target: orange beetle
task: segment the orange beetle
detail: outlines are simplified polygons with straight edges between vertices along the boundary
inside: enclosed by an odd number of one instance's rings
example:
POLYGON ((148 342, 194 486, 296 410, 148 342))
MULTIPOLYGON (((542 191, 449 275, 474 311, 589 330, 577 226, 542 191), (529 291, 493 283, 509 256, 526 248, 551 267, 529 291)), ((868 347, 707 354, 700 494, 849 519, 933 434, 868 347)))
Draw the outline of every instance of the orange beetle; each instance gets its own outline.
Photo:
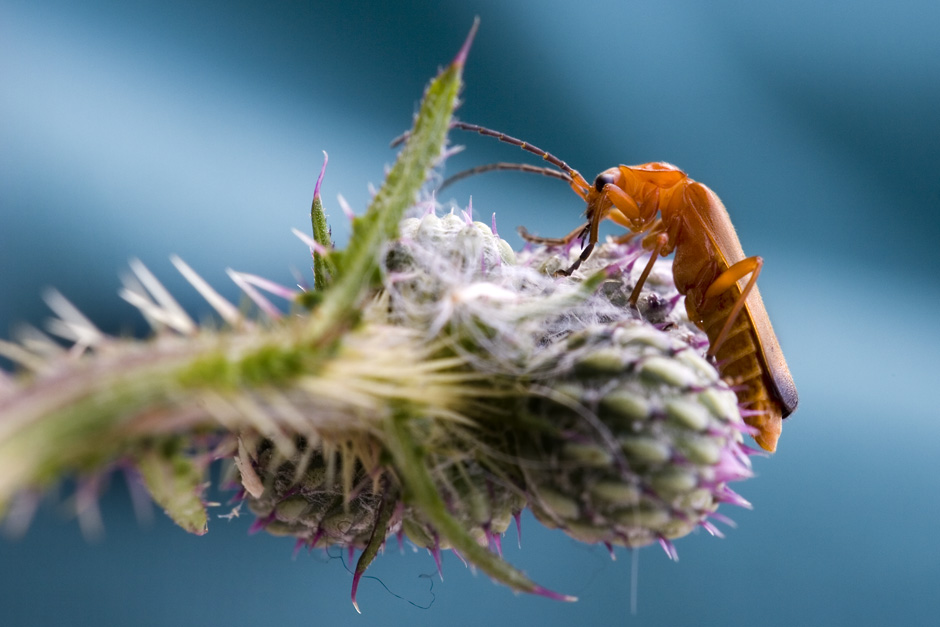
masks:
POLYGON ((622 165, 603 171, 591 185, 577 171, 549 153, 520 140, 476 125, 455 122, 452 127, 494 137, 542 157, 559 170, 528 165, 503 163, 484 166, 455 175, 448 182, 487 170, 524 170, 564 179, 586 203, 586 222, 563 238, 537 238, 520 229, 525 240, 552 245, 565 245, 577 238, 587 238, 580 257, 563 274, 571 274, 589 257, 598 239, 599 224, 607 218, 631 231, 631 235, 644 234, 643 244, 652 254, 630 297, 634 305, 657 257, 674 252, 673 273, 677 290, 684 295, 688 317, 709 336, 710 344, 708 355, 716 360, 721 375, 735 388, 747 423, 758 430, 754 440, 767 451, 775 451, 783 420, 797 408, 798 394, 756 285, 763 263, 761 256, 746 257, 727 211, 718 196, 704 184, 694 181, 677 167, 661 161, 634 166, 622 165))

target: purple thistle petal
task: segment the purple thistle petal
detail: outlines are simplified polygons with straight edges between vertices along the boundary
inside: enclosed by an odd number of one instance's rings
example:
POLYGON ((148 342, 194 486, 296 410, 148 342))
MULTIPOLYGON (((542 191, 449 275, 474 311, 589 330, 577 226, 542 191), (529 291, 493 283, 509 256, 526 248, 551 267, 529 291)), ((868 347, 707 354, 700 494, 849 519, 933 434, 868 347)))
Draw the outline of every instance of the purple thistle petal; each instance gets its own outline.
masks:
POLYGON ((680 301, 683 297, 682 295, 677 293, 676 295, 669 299, 670 309, 670 310, 676 306, 680 301))
POLYGON ((718 512, 711 512, 708 516, 713 519, 729 526, 729 527, 736 528, 737 524, 734 520, 718 512))
POLYGON ((748 509, 753 509, 753 505, 726 485, 720 487, 716 492, 719 501, 738 506, 748 509))
POLYGON ((744 444, 739 444, 740 449, 742 453, 748 456, 752 456, 769 457, 770 455, 767 451, 749 446, 744 444))
MULTIPOLYGON (((740 412, 743 417, 750 417, 763 416, 769 413, 765 410, 756 410, 741 408, 740 412)), ((747 389, 743 386, 741 386, 742 389, 747 389)))
POLYGON ((606 547, 609 553, 610 557, 612 561, 616 561, 616 554, 615 554, 613 545, 609 542, 603 542, 606 547))
POLYGON ((292 559, 296 559, 301 550, 306 544, 306 539, 301 538, 296 541, 292 554, 292 559))
POLYGON ((501 534, 494 532, 487 532, 490 541, 495 548, 498 555, 501 557, 503 556, 501 542, 501 534))
POLYGON ((669 558, 673 561, 678 561, 679 557, 675 545, 671 541, 661 535, 658 540, 661 546, 666 553, 669 558))
POLYGON ((496 220, 496 215, 495 211, 492 215, 491 222, 491 229, 493 233, 494 236, 499 237, 497 229, 496 220))
POLYGON ((732 451, 727 451, 721 457, 718 464, 714 468, 715 473, 714 480, 721 483, 729 481, 737 481, 754 476, 746 457, 744 457, 745 463, 732 451))
POLYGON ((709 521, 706 519, 699 522, 699 524, 711 535, 720 538, 724 538, 725 534, 719 529, 709 521))
POLYGON ((736 459, 743 465, 749 468, 752 468, 749 451, 754 450, 742 444, 738 444, 732 448, 732 452, 736 459))
POLYGON ((627 274, 631 273, 636 263, 640 259, 642 255, 641 254, 632 257, 628 260, 624 266, 624 273, 627 274))
POLYGON ((451 552, 462 562, 464 566, 468 568, 472 568, 472 567, 457 549, 451 548, 451 552))
POLYGON ((436 543, 434 547, 428 549, 432 556, 435 562, 438 572, 440 578, 443 582, 442 565, 441 552, 439 544, 440 543, 436 543))
POLYGON ((357 591, 363 572, 358 571, 354 573, 352 586, 351 593, 351 597, 352 603, 358 614, 362 613, 358 605, 356 597, 357 595, 357 591))
POLYGON ((518 547, 521 548, 522 535, 521 522, 521 512, 515 512, 513 516, 517 530, 517 537, 518 547))
POLYGON ((547 589, 541 586, 535 585, 530 593, 549 598, 555 600, 569 602, 574 602, 578 600, 578 598, 574 596, 557 593, 547 589))
POLYGON ((264 529, 267 525, 273 521, 275 517, 275 513, 273 511, 266 516, 262 518, 258 518, 253 522, 248 531, 249 535, 255 534, 264 529))
POLYGON ((642 251, 636 251, 628 250, 622 257, 614 263, 612 265, 618 268, 622 274, 627 275, 631 272, 636 262, 642 256, 642 251))

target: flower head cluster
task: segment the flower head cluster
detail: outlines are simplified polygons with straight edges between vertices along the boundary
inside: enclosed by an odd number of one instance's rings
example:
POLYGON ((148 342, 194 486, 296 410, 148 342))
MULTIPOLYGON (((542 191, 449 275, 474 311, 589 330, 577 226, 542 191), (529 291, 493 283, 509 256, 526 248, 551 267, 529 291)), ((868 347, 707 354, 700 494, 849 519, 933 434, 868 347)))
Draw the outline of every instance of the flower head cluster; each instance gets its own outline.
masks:
POLYGON ((442 214, 431 195, 416 195, 441 157, 468 44, 429 87, 409 140, 366 214, 353 220, 353 237, 345 251, 331 249, 317 186, 313 210, 315 289, 299 292, 248 274, 229 273, 260 311, 253 317, 226 301, 179 259, 173 262, 225 321, 217 329, 195 324, 144 266, 134 264, 135 279, 122 295, 141 310, 156 330, 147 342, 106 337, 59 295, 49 301, 60 317, 52 331, 74 342, 70 351, 35 331, 22 344, 0 342, 0 351, 23 367, 20 376, 0 376, 0 513, 19 520, 41 490, 67 474, 85 477, 79 493, 93 496, 98 477, 118 467, 137 471, 153 498, 185 529, 202 534, 208 521, 202 495, 209 461, 229 459, 242 497, 258 518, 253 528, 296 538, 298 546, 361 549, 353 587, 388 539, 397 535, 433 552, 450 548, 497 580, 517 590, 569 600, 536 584, 500 558, 500 537, 524 509, 582 542, 638 547, 658 542, 674 557, 673 541, 700 526, 715 534, 720 503, 748 505, 728 484, 751 475, 743 422, 733 393, 704 356, 708 339, 686 319, 667 264, 656 264, 635 308, 629 298, 645 259, 638 243, 606 243, 571 277, 553 276, 578 251, 531 247, 517 253, 490 226, 472 220, 470 210, 442 214), (283 316, 262 291, 292 300, 293 315, 283 316))
MULTIPOLYGON (((657 266, 635 309, 628 302, 637 274, 647 261, 637 245, 604 244, 575 277, 555 278, 550 272, 567 264, 567 258, 541 246, 516 253, 485 224, 473 221, 466 212, 439 215, 429 199, 416 208, 420 215, 406 218, 384 255, 382 288, 362 314, 368 322, 408 330, 432 348, 437 359, 452 361, 472 392, 452 405, 456 415, 423 422, 419 437, 428 443, 422 460, 448 514, 480 544, 496 547, 513 517, 529 507, 540 521, 585 542, 636 547, 658 542, 674 557, 673 541, 699 526, 720 535, 712 521, 721 502, 748 505, 727 484, 751 476, 748 448, 741 442, 746 431, 733 394, 704 356, 708 340, 687 319, 665 262, 657 266)), ((298 545, 367 547, 389 498, 385 537, 397 534, 435 553, 454 545, 423 509, 408 502, 395 475, 355 461, 345 480, 322 450, 300 452, 272 463, 273 445, 263 440, 253 465, 264 486, 249 501, 263 528, 298 538, 298 545)))

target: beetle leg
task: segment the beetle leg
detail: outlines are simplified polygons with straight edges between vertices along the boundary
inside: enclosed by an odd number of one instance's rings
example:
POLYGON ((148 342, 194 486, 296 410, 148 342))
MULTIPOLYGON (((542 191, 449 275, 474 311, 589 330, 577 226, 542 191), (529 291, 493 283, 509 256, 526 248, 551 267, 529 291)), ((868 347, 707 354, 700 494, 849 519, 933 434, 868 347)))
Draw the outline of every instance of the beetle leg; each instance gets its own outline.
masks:
POLYGON ((621 245, 626 244, 630 242, 640 235, 640 233, 629 231, 628 232, 614 238, 613 240, 616 244, 621 245))
POLYGON ((628 217, 615 206, 608 210, 607 217, 609 219, 615 223, 628 229, 631 229, 631 224, 628 217))
POLYGON ((656 243, 650 257, 649 261, 644 269, 631 294, 629 301, 632 307, 636 307, 637 302, 642 288, 650 273, 655 262, 663 248, 665 247, 668 241, 668 233, 662 232, 656 236, 656 243))
POLYGON ((550 238, 535 236, 531 234, 522 226, 518 227, 518 233, 525 241, 534 243, 543 244, 551 246, 565 246, 575 239, 581 236, 587 232, 591 222, 586 222, 575 229, 563 237, 559 238, 550 238))
POLYGON ((577 260, 566 270, 557 272, 555 276, 570 276, 574 271, 578 269, 583 262, 589 257, 594 247, 596 242, 589 242, 587 246, 582 251, 577 260))
POLYGON ((714 356, 718 349, 727 337, 749 294, 753 290, 763 265, 763 258, 755 256, 739 261, 723 272, 713 281, 704 294, 704 301, 729 290, 736 286, 738 281, 750 273, 750 278, 739 296, 736 300, 728 317, 720 332, 708 351, 708 356, 714 356))
MULTIPOLYGON (((618 210, 624 216, 630 221, 635 223, 640 221, 641 215, 640 209, 635 200, 622 189, 613 184, 609 183, 603 187, 603 193, 618 210)), ((627 224, 622 225, 632 229, 631 225, 627 224)))
POLYGON ((590 255, 598 239, 599 225, 602 219, 600 212, 594 212, 590 219, 581 232, 588 231, 588 243, 582 251, 578 258, 567 270, 557 272, 556 275, 565 276, 570 276, 590 255))
POLYGON ((628 231, 622 235, 619 236, 613 239, 618 244, 624 244, 629 242, 635 238, 640 233, 632 231, 632 226, 629 220, 620 210, 613 206, 608 213, 607 218, 618 225, 625 227, 628 231))
MULTIPOLYGON (((616 238, 615 242, 619 244, 625 244, 640 234, 635 229, 640 216, 640 209, 634 200, 620 188, 612 184, 607 184, 603 190, 613 205, 607 214, 607 218, 617 224, 630 230, 630 232, 616 238)), ((651 228, 655 229, 656 224, 651 228)))

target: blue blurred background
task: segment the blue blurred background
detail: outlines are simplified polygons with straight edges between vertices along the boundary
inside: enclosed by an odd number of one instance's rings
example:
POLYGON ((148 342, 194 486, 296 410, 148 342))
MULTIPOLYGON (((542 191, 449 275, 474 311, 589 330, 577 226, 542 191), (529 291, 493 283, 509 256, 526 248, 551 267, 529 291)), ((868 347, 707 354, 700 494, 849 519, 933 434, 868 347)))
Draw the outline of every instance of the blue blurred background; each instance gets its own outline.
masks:
MULTIPOLYGON (((801 394, 800 410, 786 423, 778 454, 755 462, 759 477, 739 486, 754 511, 725 511, 740 524, 722 540, 700 533, 678 542, 678 564, 653 548, 639 552, 638 613, 630 615, 630 554, 585 547, 525 519, 522 550, 507 536, 507 557, 545 585, 581 597, 574 605, 511 594, 447 556, 442 583, 428 554, 391 551, 376 563, 360 590, 361 618, 347 602, 351 578, 338 556, 291 557, 291 541, 247 534, 248 520, 213 520, 207 536, 191 538, 158 514, 152 524, 139 524, 119 480, 103 502, 106 535, 90 544, 56 507, 45 507, 24 540, 0 540, 0 604, 4 625, 519 624, 617 624, 832 625, 933 624, 940 611, 940 455, 937 306, 940 302, 940 4, 932 1, 630 2, 293 2, 0 0, 0 336, 8 338, 16 321, 40 324, 46 314, 39 292, 55 285, 106 331, 125 334, 143 329, 138 315, 115 296, 128 257, 140 257, 194 313, 207 311, 166 261, 176 252, 230 298, 237 298, 223 271, 229 266, 289 283, 310 258, 289 227, 304 228, 323 149, 331 156, 323 191, 339 244, 348 236, 335 197, 340 192, 361 212, 394 155, 387 142, 408 127, 427 79, 453 57, 476 14, 483 22, 468 63, 460 118, 504 130, 554 152, 590 177, 610 165, 667 159, 716 190, 731 212, 746 252, 765 257, 762 290, 801 394)), ((565 233, 578 221, 579 202, 557 181, 500 172, 453 187, 450 194, 485 217, 496 211, 505 237, 522 223, 548 235, 565 233)), ((476 136, 456 136, 469 147, 450 169, 522 156, 510 147, 476 136)))

